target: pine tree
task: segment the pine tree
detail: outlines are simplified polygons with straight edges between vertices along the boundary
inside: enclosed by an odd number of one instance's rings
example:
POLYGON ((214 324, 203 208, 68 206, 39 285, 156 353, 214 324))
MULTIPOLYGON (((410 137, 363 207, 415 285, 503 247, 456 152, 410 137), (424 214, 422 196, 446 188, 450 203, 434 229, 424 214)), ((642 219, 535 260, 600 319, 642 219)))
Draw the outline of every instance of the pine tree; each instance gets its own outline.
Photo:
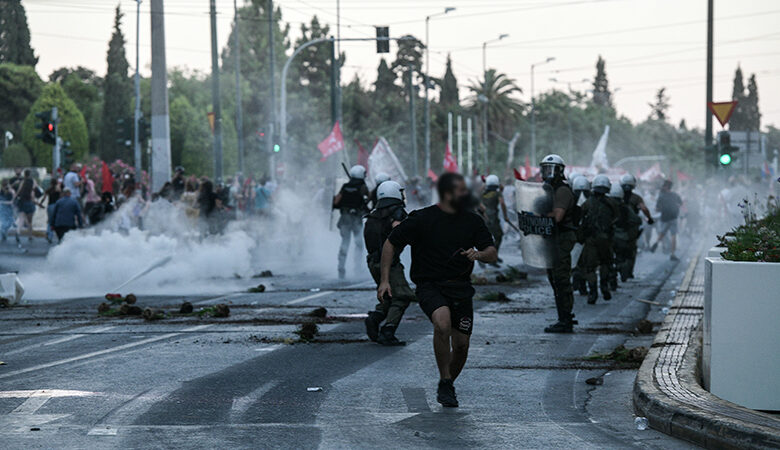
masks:
POLYGON ((21 3, 21 0, 2 0, 0 3, 0 63, 8 62, 20 65, 24 65, 35 66, 38 61, 30 45, 30 33, 27 21, 25 10, 21 3))
POLYGON ((599 55, 596 65, 596 75, 593 84, 593 101, 598 105, 603 106, 612 107, 611 93, 609 89, 607 75, 605 69, 605 60, 599 55))
POLYGON ((746 109, 747 129, 751 131, 756 131, 760 130, 761 118, 761 114, 759 108, 758 89, 755 74, 752 74, 748 81, 747 94, 745 101, 746 105, 746 109))
POLYGON ((452 70, 452 63, 450 55, 448 54, 445 73, 442 82, 440 101, 442 105, 449 108, 456 107, 459 105, 459 96, 457 80, 452 70))
POLYGON ((396 96, 400 95, 398 87, 395 83, 396 79, 396 74, 388 67, 386 60, 382 58, 377 69, 377 78, 374 84, 375 88, 375 99, 380 99, 389 96, 396 96))
POLYGON ((122 118, 127 123, 132 124, 131 108, 132 100, 132 82, 128 75, 129 66, 125 52, 125 39, 121 30, 121 23, 123 15, 118 5, 115 13, 114 30, 109 45, 107 56, 107 72, 104 83, 104 94, 103 117, 101 129, 100 147, 100 155, 104 160, 112 161, 118 158, 123 159, 129 159, 133 150, 122 143, 117 143, 117 121, 122 118))
POLYGON ((743 131, 748 128, 747 109, 743 74, 740 66, 738 66, 735 72, 732 94, 732 100, 737 101, 737 104, 733 113, 729 121, 729 130, 743 131))
POLYGON ((422 91, 423 78, 421 72, 422 64, 423 46, 422 42, 410 35, 406 35, 403 39, 398 41, 398 48, 395 61, 391 64, 391 68, 402 81, 404 87, 403 92, 404 97, 408 96, 409 88, 409 80, 408 71, 411 68, 416 75, 414 84, 420 86, 420 90, 422 91))
POLYGON ((656 94, 654 103, 647 104, 651 107, 650 119, 653 120, 665 121, 667 117, 668 110, 670 106, 669 103, 669 99, 665 92, 665 87, 663 87, 658 90, 656 94))

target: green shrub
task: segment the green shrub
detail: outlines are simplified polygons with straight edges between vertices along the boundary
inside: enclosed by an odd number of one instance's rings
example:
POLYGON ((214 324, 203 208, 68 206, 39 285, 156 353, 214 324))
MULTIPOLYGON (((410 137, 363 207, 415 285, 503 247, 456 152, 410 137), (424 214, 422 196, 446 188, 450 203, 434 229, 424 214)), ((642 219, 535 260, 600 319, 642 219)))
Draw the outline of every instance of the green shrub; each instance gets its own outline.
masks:
POLYGON ((746 223, 735 228, 724 236, 719 236, 720 245, 728 249, 720 255, 725 259, 735 261, 774 262, 780 262, 780 200, 770 196, 767 206, 767 214, 759 220, 755 211, 755 205, 745 199, 740 206, 745 210, 746 223))

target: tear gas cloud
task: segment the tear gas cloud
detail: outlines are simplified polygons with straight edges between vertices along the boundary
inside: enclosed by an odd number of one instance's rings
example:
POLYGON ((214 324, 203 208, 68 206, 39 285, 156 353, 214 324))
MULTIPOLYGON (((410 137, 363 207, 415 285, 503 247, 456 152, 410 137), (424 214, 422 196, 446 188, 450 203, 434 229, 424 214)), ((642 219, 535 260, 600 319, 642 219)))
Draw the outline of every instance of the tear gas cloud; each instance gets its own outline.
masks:
MULTIPOLYGON (((61 244, 52 248, 43 264, 35 270, 20 274, 26 290, 25 299, 38 301, 105 295, 157 262, 171 257, 170 261, 124 287, 121 292, 167 295, 221 294, 246 288, 248 282, 239 278, 247 278, 263 270, 271 270, 277 274, 294 274, 298 276, 335 276, 339 238, 336 228, 329 229, 329 211, 323 206, 330 196, 322 191, 313 200, 311 192, 304 194, 280 188, 275 194, 272 215, 230 221, 222 234, 201 236, 196 218, 188 218, 183 208, 162 200, 151 203, 143 214, 143 230, 133 225, 133 217, 143 210, 138 202, 128 202, 103 223, 91 228, 68 233, 61 244)), ((364 255, 348 260, 348 274, 356 275, 364 272, 364 255)))

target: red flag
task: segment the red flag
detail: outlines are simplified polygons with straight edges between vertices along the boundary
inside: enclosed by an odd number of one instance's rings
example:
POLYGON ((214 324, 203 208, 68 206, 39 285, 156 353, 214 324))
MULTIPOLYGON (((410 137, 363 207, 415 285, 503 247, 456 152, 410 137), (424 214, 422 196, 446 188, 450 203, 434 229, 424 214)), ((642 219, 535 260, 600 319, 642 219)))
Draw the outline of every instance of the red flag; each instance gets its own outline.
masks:
POLYGON ((427 175, 434 183, 438 181, 438 177, 430 168, 427 175))
POLYGON ((525 169, 524 167, 525 175, 525 179, 527 180, 532 178, 532 169, 530 165, 529 157, 526 154, 525 161, 525 169))
POLYGON ((320 161, 323 161, 333 154, 343 149, 345 145, 338 120, 336 121, 331 132, 317 147, 322 154, 323 155, 320 161))
POLYGON ((458 165, 453 156, 448 143, 447 143, 445 147, 445 152, 443 164, 443 167, 446 172, 457 173, 458 171, 458 165))
POLYGON ((102 161, 102 166, 101 170, 102 176, 102 185, 101 192, 108 192, 113 194, 113 187, 114 179, 108 166, 105 161, 102 161))
POLYGON ((87 171, 87 167, 88 166, 84 165, 79 173, 80 178, 83 179, 84 179, 85 175, 87 171))
POLYGON ((354 141, 358 147, 357 164, 362 166, 368 170, 368 162, 369 152, 359 143, 358 139, 354 139, 354 141))
POLYGON ((515 168, 513 168, 513 171, 515 179, 522 181, 526 181, 525 180, 521 175, 519 171, 515 168))
POLYGON ((692 180, 692 177, 689 175, 679 170, 676 171, 677 180, 680 181, 688 181, 692 180))

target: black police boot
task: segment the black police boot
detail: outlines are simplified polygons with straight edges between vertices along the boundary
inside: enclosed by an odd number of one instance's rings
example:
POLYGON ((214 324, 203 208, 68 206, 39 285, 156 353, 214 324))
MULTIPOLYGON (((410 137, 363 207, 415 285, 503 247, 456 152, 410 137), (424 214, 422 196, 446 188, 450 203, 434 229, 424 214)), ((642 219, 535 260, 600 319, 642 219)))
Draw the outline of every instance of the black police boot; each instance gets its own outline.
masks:
POLYGON ((395 335, 395 327, 389 325, 385 325, 385 326, 381 328, 378 338, 376 340, 377 343, 384 346, 401 346, 405 345, 405 342, 398 340, 395 335))
POLYGON ((447 407, 458 407, 459 405, 456 395, 454 385, 452 380, 446 379, 441 379, 439 382, 437 392, 437 400, 442 406, 447 407))
POLYGON ((588 285, 588 290, 589 290, 587 302, 589 304, 595 304, 598 298, 598 293, 597 284, 594 282, 589 282, 588 285))
POLYGON ((573 322, 570 317, 568 320, 561 320, 545 328, 543 332, 550 333, 573 333, 573 322))
POLYGON ((605 301, 607 301, 611 300, 612 296, 611 294, 609 285, 605 283, 601 283, 601 289, 602 295, 605 301))
POLYGON ((370 311, 365 321, 366 331, 367 336, 373 341, 376 342, 378 338, 379 334, 379 325, 384 318, 384 317, 381 313, 374 311, 370 311))

